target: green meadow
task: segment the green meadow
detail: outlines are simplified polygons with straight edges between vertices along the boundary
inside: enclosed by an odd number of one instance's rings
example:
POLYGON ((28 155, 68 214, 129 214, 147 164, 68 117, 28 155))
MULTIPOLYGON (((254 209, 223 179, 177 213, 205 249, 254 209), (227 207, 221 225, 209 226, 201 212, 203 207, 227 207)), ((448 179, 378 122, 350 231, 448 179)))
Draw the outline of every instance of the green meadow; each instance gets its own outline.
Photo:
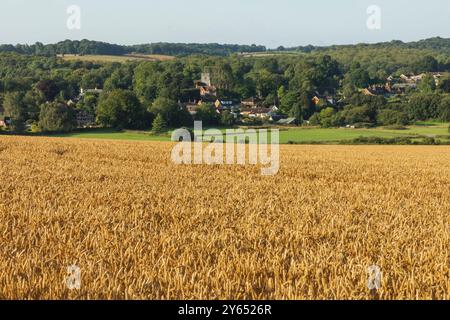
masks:
MULTIPOLYGON (((360 137, 369 138, 375 137, 382 138, 392 138, 401 137, 420 138, 429 137, 441 139, 443 141, 449 141, 450 135, 448 131, 449 123, 419 123, 416 125, 406 127, 402 129, 382 128, 359 129, 343 128, 310 128, 306 127, 302 128, 286 128, 280 130, 280 144, 295 143, 327 143, 331 144, 344 143, 360 137)), ((56 137, 94 139, 126 140, 137 141, 170 141, 170 132, 165 135, 155 135, 148 131, 131 131, 129 130, 119 131, 111 129, 93 129, 64 134, 50 135, 56 137)), ((225 133, 225 128, 220 130, 225 133)))

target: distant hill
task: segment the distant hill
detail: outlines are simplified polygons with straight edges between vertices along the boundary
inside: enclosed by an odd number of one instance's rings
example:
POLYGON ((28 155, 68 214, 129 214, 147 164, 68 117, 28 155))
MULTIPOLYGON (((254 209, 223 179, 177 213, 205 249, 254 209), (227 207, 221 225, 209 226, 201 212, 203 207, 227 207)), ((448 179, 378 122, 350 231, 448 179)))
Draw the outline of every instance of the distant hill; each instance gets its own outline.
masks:
POLYGON ((218 43, 202 44, 192 43, 188 44, 178 43, 155 43, 126 46, 96 41, 87 40, 75 41, 67 40, 59 42, 55 44, 46 44, 38 43, 31 45, 0 45, 0 52, 14 52, 22 54, 51 56, 59 54, 94 55, 101 55, 120 56, 130 54, 163 55, 174 56, 202 55, 225 56, 236 53, 261 53, 279 51, 302 52, 306 53, 338 50, 352 48, 360 48, 387 49, 391 48, 404 49, 414 49, 429 50, 450 55, 450 39, 436 37, 414 42, 395 41, 372 44, 339 45, 327 46, 301 46, 288 48, 280 47, 275 50, 268 49, 264 46, 250 45, 216 44, 218 43))
POLYGON ((388 48, 407 49, 413 49, 430 50, 442 53, 450 54, 450 39, 438 37, 433 37, 435 38, 431 38, 413 42, 405 42, 397 40, 389 42, 384 42, 372 44, 366 44, 364 43, 352 45, 343 45, 321 46, 302 46, 287 48, 282 47, 275 49, 278 51, 297 51, 307 53, 321 51, 337 50, 341 49, 356 48, 363 48, 384 49, 388 48))

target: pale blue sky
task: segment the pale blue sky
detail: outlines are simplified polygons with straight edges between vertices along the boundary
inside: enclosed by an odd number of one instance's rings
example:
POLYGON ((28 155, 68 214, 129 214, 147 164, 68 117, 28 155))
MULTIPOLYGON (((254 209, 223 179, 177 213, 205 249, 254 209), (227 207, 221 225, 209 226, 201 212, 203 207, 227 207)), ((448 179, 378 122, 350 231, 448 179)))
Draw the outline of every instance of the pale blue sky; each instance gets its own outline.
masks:
POLYGON ((319 45, 388 41, 395 39, 410 41, 436 36, 450 37, 450 0, 247 0, 57 0, 0 0, 0 43, 33 43, 37 41, 51 43, 66 39, 81 39, 85 38, 121 44, 132 44, 156 42, 178 42, 260 44, 270 47, 304 45, 310 44, 319 45), (375 4, 382 8, 382 30, 370 31, 366 26, 367 17, 366 10, 368 6, 375 4), (78 5, 81 9, 81 30, 67 30, 66 23, 68 16, 66 10, 69 5, 78 5))

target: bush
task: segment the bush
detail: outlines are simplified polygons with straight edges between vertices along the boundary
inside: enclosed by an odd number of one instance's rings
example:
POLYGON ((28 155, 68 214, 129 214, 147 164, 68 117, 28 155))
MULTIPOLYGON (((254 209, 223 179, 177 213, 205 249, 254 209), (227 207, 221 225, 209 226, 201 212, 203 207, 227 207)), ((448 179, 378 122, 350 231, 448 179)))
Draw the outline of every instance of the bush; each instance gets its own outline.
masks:
POLYGON ((319 113, 315 113, 310 117, 309 121, 310 125, 317 126, 321 125, 320 119, 320 115, 319 113))
POLYGON ((358 107, 352 105, 348 105, 341 111, 336 114, 336 123, 339 125, 351 125, 361 123, 371 123, 371 114, 372 112, 370 108, 366 106, 358 107))
POLYGON ((23 101, 23 94, 16 92, 8 93, 4 96, 3 106, 5 115, 9 116, 11 120, 11 123, 8 130, 15 132, 23 132, 25 129, 25 121, 27 116, 26 113, 26 107, 23 101))
POLYGON ((173 128, 178 128, 184 126, 191 126, 193 121, 192 117, 188 111, 180 106, 177 102, 171 99, 161 97, 156 99, 150 107, 149 110, 155 117, 159 114, 161 114, 166 122, 168 127, 173 128))
POLYGON ((411 137, 396 137, 392 138, 374 137, 359 137, 349 141, 341 141, 340 144, 344 144, 351 143, 349 144, 378 145, 439 145, 443 142, 432 137, 423 137, 423 140, 421 142, 413 141, 411 137))
POLYGON ((370 128, 374 127, 374 124, 369 122, 359 122, 361 123, 355 123, 354 126, 357 130, 358 129, 370 128))
POLYGON ((428 145, 439 145, 441 144, 440 141, 433 137, 425 137, 423 140, 423 144, 428 145))
POLYGON ((37 133, 41 132, 41 130, 38 123, 34 122, 31 125, 31 129, 30 129, 32 133, 37 133))
POLYGON ((228 111, 224 111, 221 116, 220 119, 220 121, 221 125, 229 127, 233 126, 235 124, 236 120, 233 114, 232 114, 228 111))
MULTIPOLYGON (((410 138, 406 137, 385 138, 381 137, 359 137, 350 141, 351 144, 380 145, 401 145, 408 144, 406 145, 412 144, 412 140, 410 138)), ((345 141, 342 142, 345 143, 345 141)))
POLYGON ((404 113, 400 111, 388 109, 384 109, 379 111, 376 119, 378 124, 387 126, 392 125, 406 125, 409 123, 408 116, 404 113))

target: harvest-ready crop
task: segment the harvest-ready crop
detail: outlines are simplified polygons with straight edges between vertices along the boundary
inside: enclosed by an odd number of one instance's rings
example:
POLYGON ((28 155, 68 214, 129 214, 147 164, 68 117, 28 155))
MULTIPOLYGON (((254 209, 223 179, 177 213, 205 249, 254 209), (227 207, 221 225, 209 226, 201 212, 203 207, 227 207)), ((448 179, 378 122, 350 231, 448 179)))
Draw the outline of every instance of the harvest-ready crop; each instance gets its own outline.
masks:
POLYGON ((449 257, 450 241, 450 149, 446 147, 360 146, 281 146, 280 172, 274 176, 262 176, 257 166, 174 165, 170 159, 172 143, 69 140, 50 138, 4 137, 0 141, 0 298, 156 299, 450 299, 449 257), (67 267, 73 265, 80 267, 80 289, 69 290, 66 283, 67 267), (380 289, 369 291, 367 269, 376 265, 382 272, 380 289))

